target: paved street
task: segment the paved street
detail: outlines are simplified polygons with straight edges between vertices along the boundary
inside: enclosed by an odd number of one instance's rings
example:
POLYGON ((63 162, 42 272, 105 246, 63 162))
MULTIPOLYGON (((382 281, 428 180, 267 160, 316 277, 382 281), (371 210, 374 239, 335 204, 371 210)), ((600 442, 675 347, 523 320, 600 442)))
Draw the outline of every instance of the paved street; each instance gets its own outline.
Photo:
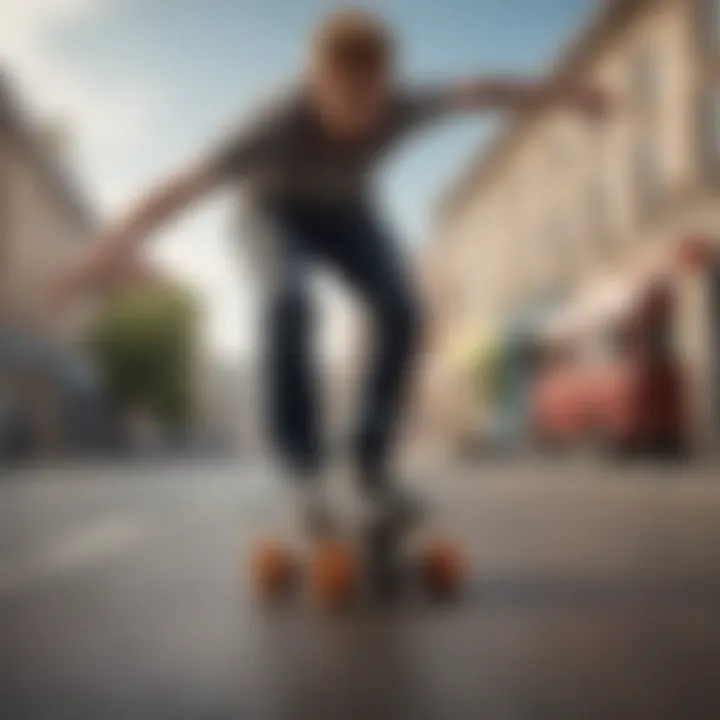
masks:
POLYGON ((256 606, 245 580, 243 554, 257 533, 281 523, 277 488, 262 469, 227 465, 92 467, 12 473, 0 483, 0 718, 98 719, 219 718, 540 718, 674 718, 689 720, 720 717, 720 479, 715 471, 589 465, 576 461, 562 465, 498 464, 446 471, 420 481, 436 501, 438 522, 464 538, 475 569, 472 585, 461 602, 441 608, 412 597, 398 607, 363 607, 342 618, 323 617, 308 603, 273 610, 256 606))

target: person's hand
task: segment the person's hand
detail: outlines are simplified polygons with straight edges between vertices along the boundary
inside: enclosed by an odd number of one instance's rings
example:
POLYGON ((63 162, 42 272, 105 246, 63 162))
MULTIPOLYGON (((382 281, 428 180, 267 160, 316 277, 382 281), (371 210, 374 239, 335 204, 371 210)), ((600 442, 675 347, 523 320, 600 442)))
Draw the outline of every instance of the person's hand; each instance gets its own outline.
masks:
POLYGON ((581 112, 590 120, 601 121, 607 119, 613 110, 613 103, 609 94, 603 89, 595 85, 573 85, 564 89, 562 93, 566 101, 581 112))

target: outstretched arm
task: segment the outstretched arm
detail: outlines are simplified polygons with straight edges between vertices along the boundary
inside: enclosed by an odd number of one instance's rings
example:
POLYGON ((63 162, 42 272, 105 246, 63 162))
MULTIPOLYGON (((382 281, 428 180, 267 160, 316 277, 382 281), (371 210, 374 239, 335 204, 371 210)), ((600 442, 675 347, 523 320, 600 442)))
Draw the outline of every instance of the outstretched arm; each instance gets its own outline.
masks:
POLYGON ((488 109, 523 111, 547 107, 562 106, 573 108, 594 116, 602 116, 609 109, 608 96, 595 85, 569 80, 557 80, 531 81, 497 77, 486 77, 452 83, 443 90, 444 99, 450 109, 461 111, 488 109))
POLYGON ((68 272, 61 276, 54 289, 60 298, 70 297, 74 294, 105 284, 119 267, 133 257, 143 243, 154 231, 227 180, 244 174, 255 157, 262 149, 267 141, 267 128, 264 122, 258 121, 233 134, 218 147, 199 161, 189 165, 145 194, 124 217, 95 239, 90 248, 68 272))
POLYGON ((107 243, 106 249, 110 254, 129 255, 146 238, 161 225, 213 189, 217 181, 216 175, 209 166, 202 164, 183 169, 179 172, 147 193, 138 204, 107 233, 106 238, 107 243))
POLYGON ((135 254, 142 243, 156 229, 211 190, 217 182, 217 173, 208 164, 200 164, 183 170, 149 192, 117 223, 94 240, 91 247, 60 279, 55 289, 63 298, 104 284, 120 265, 135 254))

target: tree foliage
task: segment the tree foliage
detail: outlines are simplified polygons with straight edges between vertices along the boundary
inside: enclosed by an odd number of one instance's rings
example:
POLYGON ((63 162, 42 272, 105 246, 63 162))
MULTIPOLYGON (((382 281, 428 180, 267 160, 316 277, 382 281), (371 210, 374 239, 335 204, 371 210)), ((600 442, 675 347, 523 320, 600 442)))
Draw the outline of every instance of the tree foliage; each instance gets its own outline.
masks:
POLYGON ((181 424, 187 421, 193 409, 193 369, 196 352, 198 310, 195 298, 185 290, 163 286, 126 293, 111 300, 99 317, 91 334, 91 349, 108 394, 120 409, 140 406, 150 411, 160 420, 169 424, 181 424))

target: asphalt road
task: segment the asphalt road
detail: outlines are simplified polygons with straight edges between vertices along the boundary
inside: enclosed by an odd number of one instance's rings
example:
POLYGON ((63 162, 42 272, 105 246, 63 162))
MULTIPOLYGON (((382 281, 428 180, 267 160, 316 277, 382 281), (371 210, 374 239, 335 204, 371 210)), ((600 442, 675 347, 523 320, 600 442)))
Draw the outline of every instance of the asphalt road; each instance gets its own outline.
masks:
POLYGON ((473 564, 473 581, 461 601, 441 608, 413 595, 395 606, 365 604, 344 617, 323 616, 307 601, 274 610, 258 606, 247 584, 244 556, 254 536, 283 525, 279 490, 262 468, 213 464, 49 469, 9 474, 0 484, 0 718, 64 719, 261 718, 455 718, 522 719, 665 718, 688 720, 720 718, 720 473, 713 470, 599 466, 574 462, 560 466, 528 463, 439 470, 421 483, 435 500, 437 523, 462 537, 473 564))

